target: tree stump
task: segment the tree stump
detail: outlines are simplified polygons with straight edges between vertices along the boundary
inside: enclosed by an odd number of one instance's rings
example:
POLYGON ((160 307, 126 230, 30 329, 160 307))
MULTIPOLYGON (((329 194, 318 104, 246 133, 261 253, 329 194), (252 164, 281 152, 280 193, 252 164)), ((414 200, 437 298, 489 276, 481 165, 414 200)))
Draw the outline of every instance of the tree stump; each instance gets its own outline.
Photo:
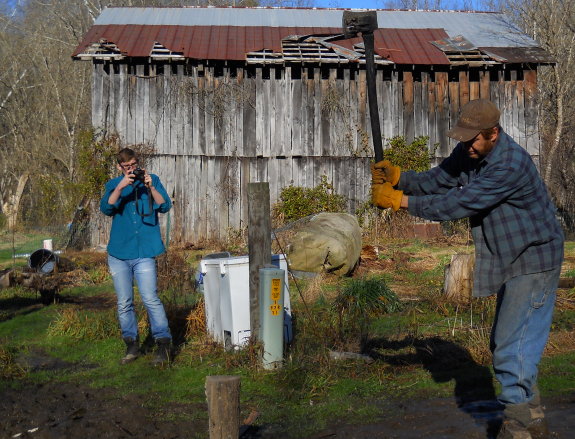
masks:
POLYGON ((449 301, 459 303, 467 303, 471 300, 473 285, 473 271, 475 259, 474 254, 456 254, 451 256, 451 262, 445 268, 443 293, 449 301))
POLYGON ((209 418, 209 439, 239 439, 240 417, 240 376, 222 376, 207 376, 205 384, 209 418))

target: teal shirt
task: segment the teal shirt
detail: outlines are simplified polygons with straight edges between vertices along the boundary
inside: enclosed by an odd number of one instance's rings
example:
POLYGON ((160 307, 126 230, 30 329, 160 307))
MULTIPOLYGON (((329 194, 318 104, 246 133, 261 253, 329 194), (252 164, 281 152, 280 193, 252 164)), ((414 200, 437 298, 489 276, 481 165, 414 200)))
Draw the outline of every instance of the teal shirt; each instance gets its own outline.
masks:
POLYGON ((151 173, 153 187, 161 194, 165 201, 161 204, 153 203, 151 212, 148 192, 144 184, 138 181, 122 190, 121 195, 115 204, 109 204, 108 201, 111 194, 124 176, 119 176, 107 182, 105 186, 105 192, 100 202, 100 211, 106 215, 113 217, 109 242, 107 248, 108 253, 112 256, 122 260, 142 258, 152 258, 164 252, 165 248, 161 236, 158 218, 158 213, 166 213, 172 208, 172 203, 158 176, 151 173))

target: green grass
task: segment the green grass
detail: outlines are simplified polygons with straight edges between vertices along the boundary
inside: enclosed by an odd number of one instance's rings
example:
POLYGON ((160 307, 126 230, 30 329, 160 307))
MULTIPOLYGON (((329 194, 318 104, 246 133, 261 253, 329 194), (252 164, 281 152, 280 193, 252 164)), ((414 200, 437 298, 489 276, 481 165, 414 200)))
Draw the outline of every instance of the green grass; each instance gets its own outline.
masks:
POLYGON ((543 358, 540 367, 539 380, 539 384, 543 395, 562 394, 567 394, 575 392, 575 352, 569 352, 564 354, 558 355, 548 358, 543 358))
MULTIPOLYGON (((295 319, 296 341, 286 358, 286 365, 278 371, 264 371, 257 367, 257 360, 247 350, 228 354, 221 348, 212 348, 196 339, 188 339, 170 369, 156 369, 149 366, 150 352, 127 367, 118 364, 125 348, 120 338, 114 309, 83 309, 76 303, 65 303, 43 306, 37 302, 38 293, 22 288, 0 289, 0 347, 11 355, 24 355, 38 351, 73 365, 63 370, 27 372, 25 378, 0 379, 0 390, 5 386, 22 386, 27 382, 68 381, 81 383, 97 388, 113 388, 118 394, 135 393, 168 420, 169 414, 162 408, 171 403, 188 403, 194 405, 193 417, 206 420, 204 383, 207 375, 238 375, 242 377, 241 392, 242 416, 253 409, 262 413, 255 424, 270 428, 285 438, 311 435, 335 422, 372 422, 381 412, 381 405, 392 399, 452 397, 463 390, 476 386, 479 379, 485 380, 478 392, 497 390, 489 363, 474 360, 478 346, 486 350, 488 340, 484 334, 477 335, 476 328, 483 325, 488 333, 494 305, 492 300, 473 300, 473 307, 442 304, 439 285, 445 264, 456 248, 447 249, 418 241, 391 243, 384 253, 391 259, 396 252, 409 253, 410 264, 417 264, 433 254, 438 264, 415 274, 406 268, 378 275, 378 282, 390 284, 400 278, 406 284, 424 288, 425 292, 418 301, 404 303, 402 308, 385 313, 373 304, 373 285, 363 280, 330 282, 317 302, 309 303, 310 316, 306 312, 294 288, 292 302, 295 319), (333 362, 328 359, 329 349, 357 349, 361 342, 345 344, 339 338, 339 324, 352 325, 353 319, 338 320, 337 310, 353 309, 356 316, 362 313, 362 307, 369 310, 370 319, 365 320, 369 340, 364 347, 376 360, 368 365, 361 361, 333 362), (338 294, 346 299, 338 309, 333 304, 338 294)), ((540 383, 544 395, 573 392, 575 388, 575 352, 544 358, 541 364, 540 383)), ((86 285, 63 289, 60 293, 68 302, 81 302, 81 298, 114 297, 112 284, 101 265, 90 268, 86 285)), ((161 295, 171 308, 188 309, 196 303, 198 296, 172 290, 161 295)), ((555 313, 553 331, 572 331, 575 326, 575 310, 559 310, 555 313)), ((352 329, 341 334, 358 336, 352 329)), ((0 245, 0 263, 5 250, 0 245)))

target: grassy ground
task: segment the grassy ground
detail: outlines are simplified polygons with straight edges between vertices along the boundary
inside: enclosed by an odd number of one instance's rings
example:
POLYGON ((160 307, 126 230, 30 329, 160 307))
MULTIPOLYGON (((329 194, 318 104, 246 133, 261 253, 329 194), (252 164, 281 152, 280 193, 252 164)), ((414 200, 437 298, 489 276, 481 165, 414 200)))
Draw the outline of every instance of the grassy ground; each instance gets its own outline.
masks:
MULTIPOLYGON (((474 299, 465 304, 447 303, 441 293, 444 268, 452 254, 473 251, 462 241, 424 241, 405 239, 391 240, 373 249, 351 280, 326 275, 290 284, 296 338, 286 354, 285 367, 276 371, 263 371, 259 365, 257 345, 230 354, 204 336, 202 296, 195 292, 191 281, 198 257, 213 250, 172 250, 159 263, 160 284, 177 347, 177 354, 171 367, 158 370, 149 366, 148 357, 121 367, 118 361, 124 350, 116 321, 113 289, 102 254, 80 253, 65 254, 78 265, 71 276, 76 280, 58 292, 58 301, 47 306, 41 304, 36 291, 20 287, 11 287, 0 291, 0 390, 24 385, 29 382, 68 381, 86 383, 95 388, 113 387, 118 393, 138 393, 144 404, 159 409, 168 403, 205 404, 204 382, 207 375, 240 375, 242 379, 241 404, 243 418, 254 410, 261 412, 257 423, 282 432, 282 437, 303 437, 323 428, 336 418, 340 422, 362 422, 378 416, 377 400, 453 396, 464 401, 491 398, 497 390, 490 365, 488 346, 489 330, 494 310, 494 299, 474 299), (31 367, 29 359, 39 355, 56 358, 67 367, 46 369, 31 367), (373 360, 331 361, 330 351, 361 352, 373 360), (363 300, 372 288, 374 278, 382 286, 380 301, 363 300), (401 306, 381 307, 381 300, 391 305, 395 296, 400 299, 401 306)), ((551 335, 541 367, 540 385, 544 395, 575 392, 575 354, 573 350, 575 323, 575 292, 561 289, 551 335)), ((12 259, 11 244, 0 243, 0 268, 23 267, 26 261, 12 259)), ((575 276, 575 242, 566 245, 564 276, 575 276)), ((36 248, 38 236, 21 234, 17 238, 19 248, 36 248)), ((148 327, 140 305, 140 326, 144 335, 148 327)), ((206 419, 206 410, 195 410, 193 416, 206 419)), ((145 348, 152 349, 148 339, 145 348)))

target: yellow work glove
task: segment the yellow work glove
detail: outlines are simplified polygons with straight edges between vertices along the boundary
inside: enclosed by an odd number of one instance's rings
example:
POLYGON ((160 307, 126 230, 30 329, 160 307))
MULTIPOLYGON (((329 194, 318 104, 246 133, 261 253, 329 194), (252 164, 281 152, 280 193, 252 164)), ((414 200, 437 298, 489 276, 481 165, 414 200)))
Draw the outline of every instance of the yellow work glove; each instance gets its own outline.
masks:
POLYGON ((391 208, 396 212, 400 207, 401 202, 403 194, 403 191, 393 189, 391 183, 387 182, 382 184, 372 184, 372 203, 376 206, 383 208, 391 208))
POLYGON ((372 184, 382 184, 388 182, 393 186, 397 185, 400 179, 401 171, 399 166, 395 166, 388 160, 383 160, 371 165, 372 180, 372 184))

